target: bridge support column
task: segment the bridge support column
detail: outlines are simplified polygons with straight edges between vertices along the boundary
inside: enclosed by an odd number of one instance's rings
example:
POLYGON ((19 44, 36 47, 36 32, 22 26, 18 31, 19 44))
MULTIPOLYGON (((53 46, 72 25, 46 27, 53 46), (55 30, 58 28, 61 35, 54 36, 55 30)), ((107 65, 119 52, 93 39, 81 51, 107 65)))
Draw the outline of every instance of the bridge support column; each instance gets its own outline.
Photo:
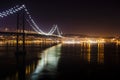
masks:
POLYGON ((19 25, 19 14, 17 12, 17 32, 16 45, 16 50, 18 53, 19 49, 18 47, 19 43, 19 37, 18 33, 19 25))
POLYGON ((23 11, 22 16, 19 15, 21 14, 17 13, 17 31, 16 44, 16 55, 22 54, 26 54, 25 45, 25 16, 23 11), (22 46, 19 46, 19 39, 20 35, 22 37, 22 46), (21 24, 19 23, 21 22, 22 23, 22 33, 19 35, 18 33, 21 33, 19 32, 20 26, 21 24), (22 21, 19 20, 21 19, 19 18, 22 18, 22 21))

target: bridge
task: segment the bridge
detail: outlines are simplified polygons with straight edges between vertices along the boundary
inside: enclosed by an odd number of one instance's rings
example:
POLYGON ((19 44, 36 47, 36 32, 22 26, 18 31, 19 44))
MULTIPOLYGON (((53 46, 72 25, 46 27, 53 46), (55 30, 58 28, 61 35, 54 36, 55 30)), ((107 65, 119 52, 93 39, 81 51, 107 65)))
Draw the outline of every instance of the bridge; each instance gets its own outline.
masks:
POLYGON ((0 35, 18 35, 16 36, 23 35, 24 37, 27 36, 31 36, 46 37, 55 37, 53 38, 57 37, 55 38, 61 38, 62 36, 60 31, 59 30, 58 26, 56 25, 53 26, 50 30, 51 31, 45 32, 39 28, 39 27, 36 22, 35 22, 30 14, 30 13, 26 7, 25 5, 19 5, 21 6, 17 5, 13 7, 3 11, 1 12, 0 10, 0 20, 1 20, 5 17, 7 17, 11 15, 17 14, 17 20, 16 29, 18 30, 14 31, 9 32, 11 31, 0 31, 0 35), (29 24, 30 27, 33 27, 31 28, 35 31, 33 32, 25 32, 25 22, 29 24), (22 33, 19 29, 20 27, 20 19, 22 19, 22 33), (22 18, 20 16, 21 12, 22 14, 22 18), (56 30, 57 34, 54 34, 56 30))
POLYGON ((48 41, 56 44, 56 43, 61 41, 62 36, 57 25, 53 25, 53 27, 47 32, 45 32, 42 30, 40 28, 37 24, 33 19, 25 5, 17 5, 13 7, 3 11, 1 12, 0 10, 0 20, 4 19, 5 17, 9 17, 11 15, 17 15, 15 16, 16 18, 16 22, 15 20, 16 24, 15 22, 16 26, 16 30, 13 31, 11 30, 6 29, 2 31, 1 29, 0 32, 0 44, 5 44, 3 43, 7 44, 6 43, 8 44, 9 41, 11 45, 11 42, 16 42, 14 43, 16 46, 16 51, 15 53, 18 58, 19 56, 17 55, 22 54, 26 54, 26 51, 25 46, 27 43, 28 42, 31 40, 31 41, 33 40, 37 43, 38 41, 46 44, 47 41, 48 43, 48 41), (26 22, 29 26, 30 27, 35 31, 29 31, 25 30, 25 26, 26 22), (54 33, 57 32, 57 34, 54 33), (36 40, 37 38, 37 42, 36 40), (21 45, 22 43, 22 47, 21 45))
MULTIPOLYGON (((15 52, 15 56, 10 56, 10 58, 8 57, 3 60, 7 61, 9 60, 11 61, 13 59, 12 65, 14 61, 15 63, 13 64, 17 64, 15 66, 15 68, 19 69, 18 70, 18 77, 19 75, 20 74, 22 73, 23 76, 20 76, 20 78, 21 80, 25 79, 24 74, 26 73, 25 70, 27 70, 25 66, 26 66, 26 62, 32 61, 29 63, 33 62, 33 60, 39 59, 37 52, 36 51, 34 55, 34 48, 36 48, 40 48, 39 49, 40 53, 42 49, 45 49, 54 45, 59 44, 55 42, 59 41, 58 40, 62 38, 61 32, 60 32, 58 27, 57 25, 53 25, 53 27, 49 30, 51 31, 45 32, 42 30, 40 28, 37 24, 32 18, 30 14, 25 5, 20 5, 22 6, 17 5, 16 6, 7 10, 1 12, 0 10, 0 20, 4 19, 5 17, 9 17, 10 15, 14 15, 15 13, 16 21, 16 30, 12 31, 12 30, 5 29, 7 30, 0 30, 0 48, 2 46, 2 47, 5 46, 7 51, 10 47, 11 48, 11 45, 9 46, 8 42, 14 42, 15 42, 15 46, 14 43, 13 44, 12 49, 14 52, 14 48, 13 50, 14 47, 16 51, 15 52), (30 49, 33 49, 33 54, 30 54, 26 47, 29 47, 28 46, 25 45, 29 43, 26 42, 30 42, 28 41, 32 42, 32 44, 30 43, 31 46, 29 46, 33 48, 30 49), (25 25, 26 23, 29 24, 29 28, 30 27, 35 31, 29 31, 25 30, 25 25), (35 40, 36 44, 38 40, 39 42, 39 47, 38 46, 37 44, 37 47, 36 47, 33 45, 35 40), (50 39, 50 45, 46 45, 48 39, 49 41, 50 39), (5 42, 5 45, 1 45, 2 43, 1 42, 5 42), (57 34, 54 33, 57 32, 57 34), (14 60, 15 57, 15 62, 14 60), (41 40, 41 44, 40 42, 41 40), (20 70, 20 73, 19 73, 19 72, 20 70), (22 71, 23 70, 25 71, 22 71)), ((12 54, 7 55, 9 54, 5 55, 5 57, 10 55, 12 54)), ((4 52, 3 52, 0 54, 4 54, 4 52)), ((8 67, 11 67, 9 64, 8 67)), ((13 65, 12 67, 14 68, 13 65)), ((11 50, 10 48, 10 52, 11 50)))

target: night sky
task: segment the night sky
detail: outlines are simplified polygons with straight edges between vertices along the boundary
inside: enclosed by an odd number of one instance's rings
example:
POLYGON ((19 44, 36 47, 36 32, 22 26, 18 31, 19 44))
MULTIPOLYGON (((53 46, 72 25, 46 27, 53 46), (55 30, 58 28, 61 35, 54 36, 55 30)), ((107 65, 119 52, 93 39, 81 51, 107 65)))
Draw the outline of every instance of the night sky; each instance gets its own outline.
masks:
MULTIPOLYGON (((19 0, 0 0, 0 12, 4 10, 8 9, 16 5, 16 4, 20 5, 24 3, 28 9, 31 14, 33 18, 40 27, 41 29, 45 31, 49 30, 52 26, 54 24, 58 24, 59 27, 62 32, 68 34, 72 33, 77 34, 82 34, 95 35, 110 36, 115 35, 119 35, 120 33, 120 3, 115 1, 116 0, 111 1, 111 0, 90 0, 77 0, 79 1, 73 0, 54 0, 56 1, 50 0, 27 0, 23 1, 19 0)), ((8 21, 10 21, 9 19, 8 21)), ((2 24, 1 22, 0 24, 2 24)))

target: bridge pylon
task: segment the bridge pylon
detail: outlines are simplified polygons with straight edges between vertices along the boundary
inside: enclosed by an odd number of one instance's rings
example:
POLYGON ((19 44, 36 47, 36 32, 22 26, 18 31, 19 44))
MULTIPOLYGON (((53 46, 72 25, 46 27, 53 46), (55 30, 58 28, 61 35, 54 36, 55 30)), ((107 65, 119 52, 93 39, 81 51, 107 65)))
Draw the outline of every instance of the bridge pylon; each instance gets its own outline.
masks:
POLYGON ((16 55, 22 54, 26 54, 25 43, 25 14, 23 10, 22 13, 17 13, 17 22, 16 27, 17 31, 16 29, 17 32, 16 39, 16 55), (21 38, 22 42, 22 46, 20 46, 19 42, 21 38), (20 35, 19 34, 19 33, 23 33, 20 35), (20 31, 20 29, 21 29, 21 30, 20 31), (22 32, 21 31, 22 29, 22 32))

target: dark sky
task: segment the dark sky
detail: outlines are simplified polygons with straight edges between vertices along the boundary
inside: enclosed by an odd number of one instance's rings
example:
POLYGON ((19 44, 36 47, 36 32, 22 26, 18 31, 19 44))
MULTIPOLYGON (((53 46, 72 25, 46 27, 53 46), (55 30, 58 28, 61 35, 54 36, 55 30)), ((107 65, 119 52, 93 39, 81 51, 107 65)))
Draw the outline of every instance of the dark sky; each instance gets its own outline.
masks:
POLYGON ((24 3, 27 7, 33 18, 38 24, 38 25, 42 25, 41 28, 42 29, 46 31, 51 28, 53 24, 58 24, 59 28, 64 32, 62 33, 76 33, 94 35, 104 35, 102 36, 110 35, 108 36, 115 35, 119 35, 120 33, 120 3, 114 0, 111 1, 111 0, 74 0, 27 0, 23 1, 19 0, 0 0, 0 12, 3 10, 7 9, 17 4, 21 4, 24 3))

